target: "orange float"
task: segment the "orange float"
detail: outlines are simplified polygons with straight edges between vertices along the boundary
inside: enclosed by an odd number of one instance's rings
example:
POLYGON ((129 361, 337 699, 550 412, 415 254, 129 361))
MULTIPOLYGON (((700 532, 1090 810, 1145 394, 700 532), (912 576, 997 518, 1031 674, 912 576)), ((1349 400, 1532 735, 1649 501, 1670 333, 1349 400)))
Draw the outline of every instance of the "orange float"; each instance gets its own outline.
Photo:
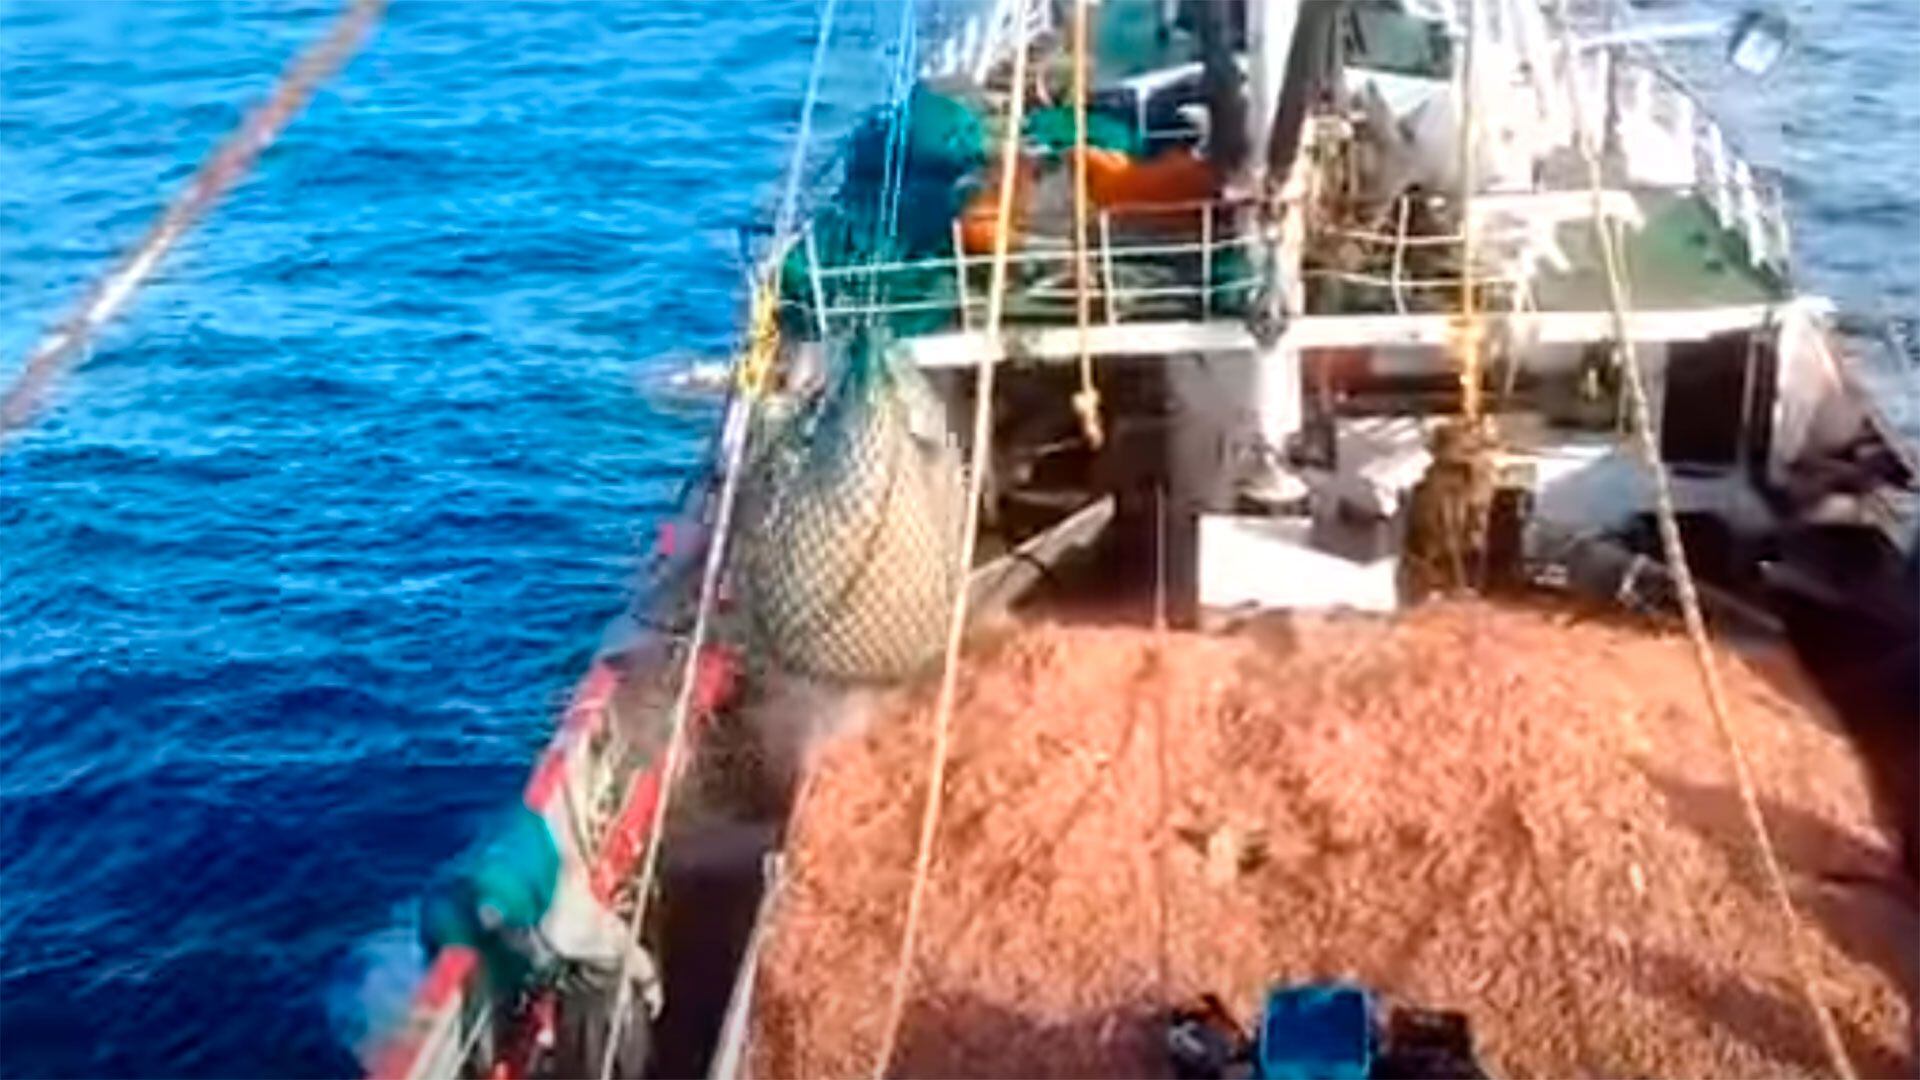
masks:
MULTIPOLYGON (((961 211, 960 224, 962 246, 967 253, 978 255, 994 253, 998 228, 1001 166, 995 162, 982 171, 983 183, 961 211)), ((1008 220, 1011 233, 1008 243, 1008 250, 1018 250, 1026 228, 1034 179, 1034 166, 1032 160, 1024 157, 1016 165, 1012 197, 1013 201, 1008 220)))
POLYGON ((1218 184, 1217 174, 1204 158, 1187 148, 1173 148, 1145 161, 1136 161, 1114 151, 1089 148, 1086 152, 1089 193, 1094 204, 1108 210, 1123 211, 1129 208, 1152 208, 1204 202, 1214 197, 1218 184))

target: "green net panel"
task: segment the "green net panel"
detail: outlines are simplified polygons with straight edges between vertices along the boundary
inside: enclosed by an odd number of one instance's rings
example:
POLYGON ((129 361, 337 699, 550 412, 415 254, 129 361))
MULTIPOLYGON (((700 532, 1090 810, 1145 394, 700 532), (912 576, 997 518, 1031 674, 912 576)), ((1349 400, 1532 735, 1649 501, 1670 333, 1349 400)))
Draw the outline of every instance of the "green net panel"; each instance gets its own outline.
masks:
MULTIPOLYGON (((1074 110, 1070 105, 1045 107, 1028 115, 1024 135, 1029 144, 1051 154, 1065 153, 1075 145, 1076 137, 1074 110)), ((1139 156, 1142 152, 1141 142, 1133 121, 1104 111, 1090 110, 1087 115, 1087 144, 1095 148, 1122 152, 1130 156, 1139 156)))

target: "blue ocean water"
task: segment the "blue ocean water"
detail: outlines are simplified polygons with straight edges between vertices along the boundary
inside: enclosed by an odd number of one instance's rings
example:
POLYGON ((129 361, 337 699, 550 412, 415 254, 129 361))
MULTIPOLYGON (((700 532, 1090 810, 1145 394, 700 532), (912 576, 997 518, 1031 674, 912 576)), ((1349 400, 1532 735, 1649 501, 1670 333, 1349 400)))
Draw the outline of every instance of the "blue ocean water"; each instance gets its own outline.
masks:
MULTIPOLYGON (((405 951, 404 911, 432 870, 514 795, 562 697, 625 596, 647 530, 701 451, 712 407, 655 392, 664 373, 728 349, 741 299, 737 228, 761 214, 783 163, 808 60, 814 6, 805 0, 561 4, 398 2, 369 47, 179 251, 28 432, 0 451, 0 1070, 10 1075, 340 1075, 357 1070, 335 1007, 369 948, 405 951)), ((0 2, 0 378, 83 286, 142 231, 162 200, 335 10, 334 4, 28 3, 0 2)), ((1807 39, 1790 69, 1749 99, 1760 152, 1787 170, 1809 283, 1855 304, 1920 310, 1919 5, 1907 0, 1793 4, 1807 39)), ((879 91, 892 0, 872 0, 845 17, 821 124, 830 133, 879 91)))

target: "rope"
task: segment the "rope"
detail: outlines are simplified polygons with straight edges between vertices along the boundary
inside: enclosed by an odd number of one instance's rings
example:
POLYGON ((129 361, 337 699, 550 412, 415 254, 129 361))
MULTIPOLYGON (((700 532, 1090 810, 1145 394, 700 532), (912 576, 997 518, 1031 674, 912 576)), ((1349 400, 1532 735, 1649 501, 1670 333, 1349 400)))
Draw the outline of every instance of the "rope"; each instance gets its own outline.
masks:
MULTIPOLYGON (((1087 131, 1088 66, 1088 0, 1074 0, 1073 43, 1073 102, 1075 125, 1074 194, 1074 249, 1076 264, 1076 300, 1077 342, 1080 388, 1071 400, 1088 443, 1097 451, 1105 442, 1100 413, 1101 398, 1095 383, 1089 341, 1089 327, 1091 315, 1090 267, 1087 257, 1088 150, 1087 131)), ((1202 213, 1211 213, 1211 207, 1204 207, 1202 213)))
MULTIPOLYGON (((1016 27, 1008 116, 1001 153, 996 230, 985 326, 989 347, 983 350, 977 371, 973 435, 964 520, 958 559, 958 580, 964 583, 973 561, 991 433, 993 390, 1005 304, 1012 208, 1024 109, 1028 44, 1024 19, 1016 27)), ((968 591, 963 585, 956 594, 949 625, 938 701, 928 785, 904 929, 896 961, 880 1051, 872 1075, 883 1078, 892 1058, 905 1007, 935 837, 938 828, 949 749, 951 717, 957 690, 960 651, 968 614, 968 591)))
POLYGON ((1605 271, 1615 355, 1628 391, 1632 425, 1639 452, 1652 474, 1658 527, 1665 558, 1680 601, 1683 619, 1715 726, 1729 756, 1745 820, 1761 858, 1772 899, 1788 931, 1789 951, 1800 989, 1818 1028, 1835 1075, 1851 1080, 1857 1075, 1830 1011, 1815 990, 1812 966, 1805 947, 1806 928, 1795 910, 1786 878, 1762 811, 1746 754, 1731 726, 1726 694, 1702 615, 1698 594, 1679 530, 1670 483, 1652 430, 1648 397, 1626 321, 1629 303, 1616 234, 1603 212, 1604 179, 1602 165, 1587 132, 1567 20, 1566 0, 1556 0, 1556 25, 1572 100, 1575 142, 1586 166, 1592 198, 1592 217, 1605 271))
POLYGON ((1476 285, 1477 246, 1471 211, 1477 182, 1477 161, 1475 135, 1475 99, 1477 95, 1474 41, 1477 35, 1477 10, 1474 0, 1461 0, 1461 15, 1465 23, 1461 58, 1460 123, 1458 138, 1458 169, 1461 187, 1459 199, 1461 267, 1460 272, 1461 300, 1460 332, 1462 411, 1469 423, 1479 420, 1482 412, 1481 389, 1481 328, 1478 323, 1476 285))
POLYGON ((875 324, 884 306, 879 304, 882 257, 889 248, 882 246, 895 238, 908 154, 908 131, 912 124, 912 96, 916 39, 913 3, 904 2, 900 4, 901 20, 896 35, 896 58, 888 90, 889 120, 879 212, 874 224, 867 278, 866 298, 870 309, 866 314, 867 325, 875 324))
POLYGON ((824 0, 795 142, 789 165, 785 189, 775 222, 775 236, 789 236, 797 217, 799 191, 826 51, 830 37, 837 0, 824 0))
POLYGON ((632 908, 626 927, 615 1004, 608 1021, 608 1035, 599 1074, 603 1080, 611 1077, 617 1051, 632 1009, 631 963, 657 873, 664 824, 686 752, 687 731, 700 660, 709 632, 739 489, 750 420, 777 352, 778 267, 793 232, 806 153, 837 0, 824 0, 811 68, 774 233, 776 239, 754 297, 748 347, 737 362, 740 372, 739 385, 727 413, 721 446, 725 459, 723 481, 704 566, 694 624, 689 636, 678 689, 669 721, 669 733, 659 798, 655 807, 632 908))
POLYGON ((197 220, 248 172, 258 157, 302 110, 319 86, 340 69, 357 50, 383 10, 385 0, 349 0, 327 34, 288 66, 266 102, 249 113, 201 166, 140 240, 105 277, 98 281, 67 316, 43 337, 0 398, 0 442, 28 421, 45 394, 105 324, 111 320, 197 220))

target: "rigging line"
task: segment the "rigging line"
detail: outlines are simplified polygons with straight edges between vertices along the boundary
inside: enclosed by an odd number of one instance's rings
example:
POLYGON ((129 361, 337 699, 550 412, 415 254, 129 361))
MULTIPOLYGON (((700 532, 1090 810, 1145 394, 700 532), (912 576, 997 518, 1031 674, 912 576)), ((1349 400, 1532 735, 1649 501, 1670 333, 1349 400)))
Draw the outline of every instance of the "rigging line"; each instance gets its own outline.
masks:
POLYGON ((1806 949, 1807 930, 1795 909, 1783 868, 1762 811, 1746 754, 1730 723, 1728 702, 1701 611, 1698 594, 1679 530, 1670 481, 1652 431, 1649 400, 1625 317, 1629 306, 1617 233, 1604 214, 1604 172, 1587 130, 1565 0, 1555 0, 1556 27, 1572 105, 1574 141, 1586 167, 1592 201, 1592 219, 1605 273, 1615 356, 1627 390, 1634 438, 1652 477, 1659 533, 1713 721, 1730 759, 1745 820, 1761 858, 1770 893, 1787 930, 1789 955, 1802 993, 1818 1027, 1829 1062, 1838 1076, 1851 1080, 1857 1075, 1830 1010, 1816 992, 1810 957, 1806 949))
POLYGON ((1023 0, 1021 16, 1015 27, 1007 123, 1002 142, 996 224, 983 346, 977 372, 973 436, 960 550, 956 562, 957 589, 951 613, 936 711, 932 756, 911 888, 874 1077, 883 1078, 893 1055, 905 1007, 933 848, 939 821, 948 756, 951 718, 956 696, 961 644, 966 628, 969 596, 965 585, 974 557, 985 473, 989 463, 994 377, 1004 347, 1001 337, 1007 287, 1012 206, 1021 145, 1029 45, 1023 0))
POLYGON ((838 0, 824 0, 816 37, 808 80, 802 103, 800 119, 786 177, 785 189, 776 219, 774 233, 777 242, 790 235, 797 218, 799 189, 801 185, 813 119, 827 47, 831 36, 834 16, 838 0))
POLYGON ((105 324, 113 318, 196 221, 250 170, 255 161, 311 99, 313 93, 354 55, 383 10, 386 0, 349 0, 327 33, 286 67, 267 102, 254 108, 203 163, 138 242, 107 275, 96 282, 69 314, 41 339, 0 397, 0 443, 29 420, 42 398, 105 324))
POLYGON ((1460 0, 1460 13, 1464 23, 1460 67, 1460 98, 1457 169, 1461 186, 1459 199, 1461 307, 1460 328, 1462 412, 1468 421, 1478 421, 1482 412, 1481 389, 1481 330, 1477 314, 1476 278, 1477 246, 1472 212, 1477 181, 1476 118, 1477 74, 1475 60, 1475 40, 1479 24, 1476 0, 1460 0))
POLYGON ((724 457, 723 476, 703 570, 697 606, 669 724, 660 792, 655 806, 631 912, 625 929, 615 1004, 608 1020, 608 1038, 599 1073, 603 1080, 610 1077, 632 1006, 631 964, 658 868, 664 825, 686 752, 686 733, 701 657, 708 637, 738 494, 751 416, 771 370, 778 346, 778 275, 784 251, 790 244, 798 209, 798 197, 826 53, 838 0, 824 0, 801 114, 776 223, 773 243, 754 294, 749 340, 736 361, 736 381, 726 415, 720 447, 724 457))
POLYGON ((883 182, 874 223, 870 264, 866 280, 866 303, 865 322, 870 326, 878 322, 882 307, 879 301, 883 259, 895 258, 890 248, 898 232, 898 220, 912 120, 913 60, 916 52, 915 5, 909 0, 900 3, 901 21, 896 34, 896 57, 888 88, 889 122, 883 170, 883 182))
MULTIPOLYGON (((1077 347, 1081 387, 1071 401, 1088 444, 1099 451, 1104 441, 1100 410, 1100 396, 1094 380, 1093 365, 1089 342, 1091 307, 1090 263, 1087 257, 1088 149, 1087 113, 1088 91, 1088 25, 1090 0, 1074 0, 1073 28, 1073 102, 1075 126, 1074 191, 1073 203, 1076 292, 1077 347)), ((1211 213, 1211 206, 1204 206, 1201 213, 1211 213)))
POLYGON ((913 118, 911 110, 914 85, 914 62, 917 52, 917 40, 914 3, 904 1, 901 5, 902 19, 897 35, 897 56, 889 95, 894 109, 883 203, 884 222, 890 237, 897 228, 901 196, 904 184, 913 118))

